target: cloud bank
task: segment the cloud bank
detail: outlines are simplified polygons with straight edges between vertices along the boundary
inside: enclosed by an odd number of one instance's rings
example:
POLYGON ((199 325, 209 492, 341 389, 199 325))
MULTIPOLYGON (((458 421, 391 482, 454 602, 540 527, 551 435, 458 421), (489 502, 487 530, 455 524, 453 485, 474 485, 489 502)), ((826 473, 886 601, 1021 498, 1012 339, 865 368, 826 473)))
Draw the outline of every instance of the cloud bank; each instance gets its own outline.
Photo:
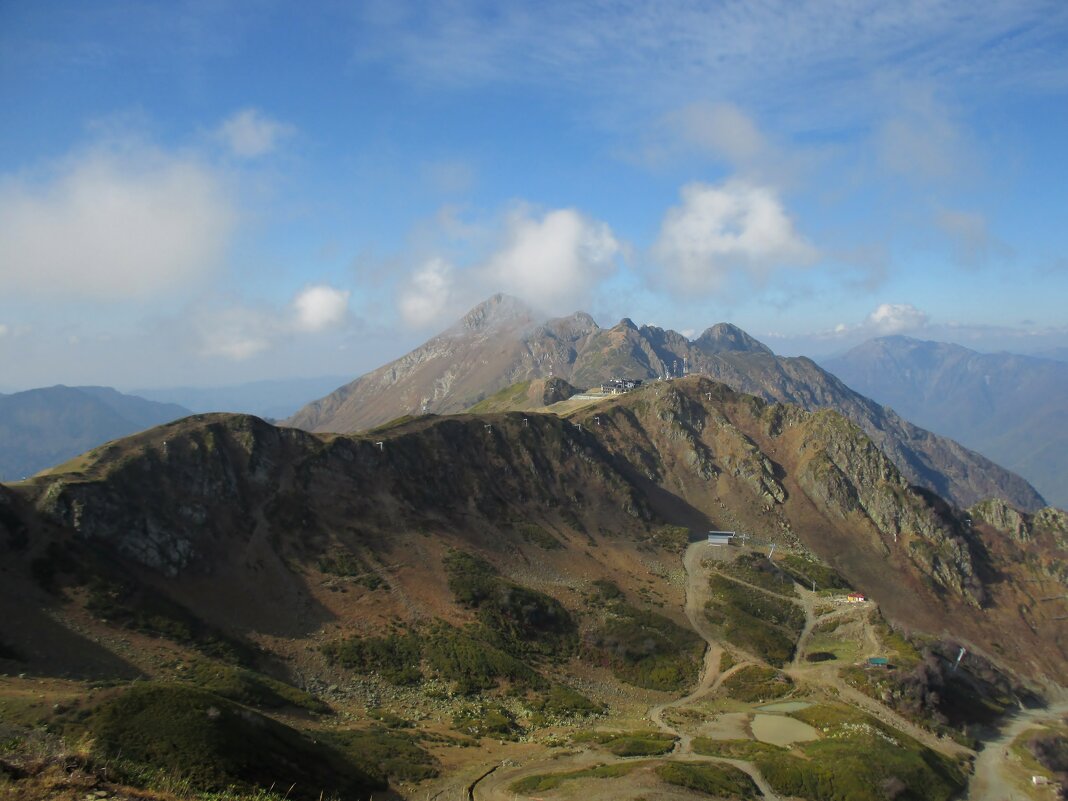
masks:
POLYGON ((807 266, 818 258, 818 251, 797 232, 776 191, 772 188, 738 180, 733 180, 719 185, 692 183, 682 188, 680 205, 667 210, 651 254, 669 285, 686 292, 709 292, 721 289, 733 276, 743 276, 760 285, 777 269, 807 266))
POLYGON ((66 296, 109 300, 142 299, 198 279, 221 264, 238 215, 220 175, 195 157, 136 146, 124 149, 97 148, 70 160, 45 181, 11 178, 0 181, 0 292, 44 296, 66 296))

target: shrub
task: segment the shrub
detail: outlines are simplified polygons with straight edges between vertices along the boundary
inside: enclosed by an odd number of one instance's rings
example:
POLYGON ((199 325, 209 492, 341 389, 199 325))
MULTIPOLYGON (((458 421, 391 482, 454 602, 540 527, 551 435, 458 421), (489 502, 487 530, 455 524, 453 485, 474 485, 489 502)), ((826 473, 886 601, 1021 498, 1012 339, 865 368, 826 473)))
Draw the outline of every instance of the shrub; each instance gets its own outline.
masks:
POLYGON ((329 712, 330 708, 321 700, 302 690, 254 671, 220 663, 198 662, 193 665, 182 675, 182 679, 214 694, 245 705, 269 709, 296 707, 319 713, 329 712))
POLYGON ((444 560, 450 589, 459 603, 476 610, 483 625, 495 634, 497 646, 514 654, 543 654, 563 656, 573 652, 577 628, 570 614, 559 601, 543 593, 506 580, 485 560, 461 551, 452 551, 444 560))
POLYGON ((495 687, 500 679, 506 679, 515 684, 537 688, 545 687, 546 681, 525 663, 469 633, 444 625, 440 625, 431 631, 424 643, 424 656, 428 664, 440 677, 454 681, 458 692, 470 693, 495 687))
POLYGON ((528 523, 514 523, 513 525, 525 541, 531 543, 544 550, 558 550, 564 548, 564 544, 550 532, 540 525, 528 523))
POLYGON ((512 714, 506 708, 498 706, 479 705, 479 706, 463 710, 455 715, 453 719, 453 724, 457 731, 475 738, 490 737, 509 740, 515 739, 520 730, 512 714))
POLYGON ((847 581, 831 568, 819 562, 796 555, 790 554, 783 557, 779 562, 779 566, 805 588, 810 588, 814 581, 817 590, 833 589, 838 590, 847 590, 852 588, 847 581))
POLYGON ((602 765, 569 772, 550 774, 537 774, 526 777, 515 782, 508 788, 515 793, 527 795, 537 792, 543 792, 555 789, 565 782, 587 778, 619 778, 627 775, 645 764, 640 762, 631 762, 622 764, 602 765))
POLYGON ((734 645, 754 653, 774 665, 782 666, 792 658, 796 642, 804 625, 804 612, 798 604, 784 598, 776 598, 751 587, 747 587, 721 576, 713 576, 709 583, 713 594, 706 606, 706 617, 713 624, 721 627, 724 638, 734 645))
POLYGON ((668 783, 720 798, 748 799, 760 795, 759 790, 748 775, 734 766, 701 762, 670 762, 657 766, 656 773, 659 778, 668 783))
POLYGON ((572 738, 575 743, 592 742, 603 746, 614 755, 622 757, 659 755, 670 752, 674 749, 677 738, 667 733, 652 731, 616 732, 595 731, 577 734, 572 738))
POLYGON ((234 789, 242 791, 293 786, 289 797, 305 801, 316 801, 322 794, 361 798, 373 791, 385 789, 385 783, 369 775, 363 768, 329 746, 313 742, 295 730, 213 694, 187 686, 150 683, 133 686, 100 706, 87 721, 95 757, 108 760, 123 775, 141 780, 153 776, 180 779, 194 792, 234 789))
POLYGON ((400 685, 416 683, 422 679, 420 664, 424 650, 420 639, 416 634, 390 635, 383 637, 351 638, 346 640, 327 644, 322 650, 330 660, 347 668, 361 673, 376 672, 392 683, 400 685))
POLYGON ((369 729, 321 732, 317 733, 318 738, 328 743, 343 754, 360 763, 373 776, 383 782, 388 780, 419 781, 439 776, 440 766, 437 760, 418 744, 417 738, 411 734, 389 730, 380 726, 375 726, 369 729))
POLYGON ((757 665, 751 665, 742 668, 727 678, 721 685, 724 692, 731 697, 744 702, 755 702, 779 698, 792 692, 794 686, 792 680, 785 674, 773 668, 757 665))
POLYGON ((692 747, 695 753, 710 756, 716 756, 751 761, 760 755, 780 753, 788 750, 778 746, 754 740, 717 740, 705 737, 695 737, 692 742, 692 747))
POLYGON ((206 624, 186 608, 152 589, 125 581, 97 578, 90 581, 86 609, 98 618, 153 636, 164 638, 196 649, 208 656, 231 663, 254 664, 256 656, 252 646, 237 638, 226 634, 206 624))
POLYGON ((757 756, 754 762, 778 794, 809 798, 815 801, 883 801, 901 787, 909 789, 908 797, 924 801, 947 801, 961 792, 966 784, 964 775, 954 762, 860 712, 841 706, 819 705, 791 714, 822 730, 824 737, 820 740, 793 744, 800 757, 782 752, 767 752, 757 756))
POLYGON ((611 617, 601 628, 592 633, 587 645, 587 655, 610 665, 618 678, 639 687, 662 690, 677 690, 690 684, 696 680, 702 655, 706 644, 697 634, 658 614, 639 610, 623 604, 616 604, 611 610, 611 617))
POLYGON ((793 579, 782 571, 763 554, 755 553, 749 553, 740 556, 731 562, 723 563, 717 566, 723 573, 750 584, 781 595, 796 596, 796 589, 793 583, 793 579))
POLYGON ((563 685, 556 684, 551 686, 548 692, 531 703, 531 708, 544 714, 568 717, 602 714, 605 710, 604 704, 594 702, 585 696, 563 685))

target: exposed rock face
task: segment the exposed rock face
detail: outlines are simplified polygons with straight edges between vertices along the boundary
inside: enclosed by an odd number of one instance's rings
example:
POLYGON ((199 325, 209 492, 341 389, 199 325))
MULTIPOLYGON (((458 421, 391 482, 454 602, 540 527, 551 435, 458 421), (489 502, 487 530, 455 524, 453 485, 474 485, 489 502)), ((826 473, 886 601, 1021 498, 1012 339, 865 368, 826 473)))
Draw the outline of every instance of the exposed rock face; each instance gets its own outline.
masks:
POLYGON ((468 314, 459 324, 401 359, 364 376, 300 411, 286 424, 317 432, 344 432, 365 429, 408 414, 458 412, 514 383, 548 377, 561 378, 578 387, 589 387, 613 377, 651 379, 682 374, 685 369, 770 401, 795 404, 807 410, 834 409, 855 422, 889 457, 909 483, 927 488, 963 508, 987 497, 999 497, 1020 508, 1033 511, 1045 505, 1040 495, 1023 479, 953 441, 918 428, 888 409, 855 392, 807 358, 781 358, 737 327, 723 322, 710 328, 692 342, 676 332, 652 326, 638 326, 626 318, 610 329, 602 329, 584 312, 538 325, 534 314, 513 299, 497 295, 468 314))
POLYGON ((1007 534, 1018 542, 1025 543, 1032 541, 1038 533, 1048 533, 1062 547, 1068 548, 1068 512, 1052 507, 1046 507, 1031 515, 1018 511, 999 499, 989 499, 971 507, 968 511, 974 521, 983 522, 1007 534))

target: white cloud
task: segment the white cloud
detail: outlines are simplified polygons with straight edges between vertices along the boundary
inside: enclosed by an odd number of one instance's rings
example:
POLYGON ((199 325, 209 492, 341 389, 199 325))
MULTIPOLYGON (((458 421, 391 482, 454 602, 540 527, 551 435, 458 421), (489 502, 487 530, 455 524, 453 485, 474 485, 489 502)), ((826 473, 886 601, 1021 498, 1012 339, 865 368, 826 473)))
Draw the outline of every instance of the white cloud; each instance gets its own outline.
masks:
POLYGON ((618 261, 627 251, 607 224, 589 218, 573 208, 539 212, 526 205, 519 205, 495 223, 457 221, 453 214, 439 215, 437 235, 455 245, 459 239, 466 264, 459 266, 439 255, 423 260, 398 289, 397 307, 406 324, 419 328, 450 322, 473 305, 498 292, 513 295, 541 311, 553 314, 569 314, 589 303, 592 291, 615 271, 618 261))
POLYGON ((733 274, 742 274, 761 283, 776 269, 809 265, 817 259, 818 251, 799 235, 774 189, 742 181, 735 180, 716 186, 693 182, 682 189, 682 205, 668 210, 651 253, 669 282, 686 291, 709 291, 721 288, 733 274))
POLYGON ((275 150, 281 140, 291 135, 294 130, 291 125, 271 119, 255 108, 247 108, 236 112, 222 123, 216 133, 217 137, 221 139, 234 155, 243 158, 253 158, 265 155, 275 150))
POLYGON ((89 297, 108 299, 143 298, 198 279, 221 262, 237 216, 221 178, 210 168, 193 157, 141 147, 95 149, 68 161, 46 182, 9 178, 0 182, 0 292, 89 297))
POLYGON ((294 299, 292 303, 296 316, 294 325, 297 331, 318 332, 337 325, 343 321, 347 314, 351 291, 338 289, 325 285, 314 285, 301 290, 294 299))
POLYGON ((579 308, 597 282, 611 274, 624 249, 607 224, 590 219, 573 209, 553 210, 539 217, 532 215, 525 209, 519 209, 508 218, 503 246, 487 262, 482 270, 484 279, 494 290, 512 294, 546 311, 567 313, 579 308))
POLYGON ((350 292, 322 284, 307 287, 299 291, 285 307, 267 307, 253 308, 237 305, 219 309, 202 309, 194 315, 193 325, 199 342, 199 350, 202 355, 237 361, 243 361, 273 349, 283 342, 299 335, 317 334, 339 326, 347 320, 350 292))
POLYGON ((8 325, 0 323, 0 338, 6 337, 9 332, 8 325))
POLYGON ((454 312, 454 267, 442 258, 432 258, 425 262, 411 275, 401 293, 398 304, 402 317, 407 324, 419 328, 442 322, 450 314, 454 312))
POLYGON ((879 335, 899 334, 924 328, 929 320, 927 313, 910 304, 899 304, 883 303, 876 307, 866 320, 863 326, 879 335))

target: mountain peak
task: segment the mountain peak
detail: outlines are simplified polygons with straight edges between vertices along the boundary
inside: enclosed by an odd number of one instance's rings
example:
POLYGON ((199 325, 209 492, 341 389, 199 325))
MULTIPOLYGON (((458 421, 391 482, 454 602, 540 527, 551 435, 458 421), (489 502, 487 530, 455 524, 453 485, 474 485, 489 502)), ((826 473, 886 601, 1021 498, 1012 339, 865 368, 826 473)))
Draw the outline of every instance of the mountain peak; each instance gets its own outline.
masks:
POLYGON ((694 343, 698 348, 707 353, 732 352, 758 352, 773 355, 771 349, 731 323, 718 323, 704 331, 694 343))
POLYGON ((462 318, 454 328, 454 333, 495 331, 527 325, 536 321, 536 315, 527 305, 515 297, 498 292, 473 308, 462 318))

